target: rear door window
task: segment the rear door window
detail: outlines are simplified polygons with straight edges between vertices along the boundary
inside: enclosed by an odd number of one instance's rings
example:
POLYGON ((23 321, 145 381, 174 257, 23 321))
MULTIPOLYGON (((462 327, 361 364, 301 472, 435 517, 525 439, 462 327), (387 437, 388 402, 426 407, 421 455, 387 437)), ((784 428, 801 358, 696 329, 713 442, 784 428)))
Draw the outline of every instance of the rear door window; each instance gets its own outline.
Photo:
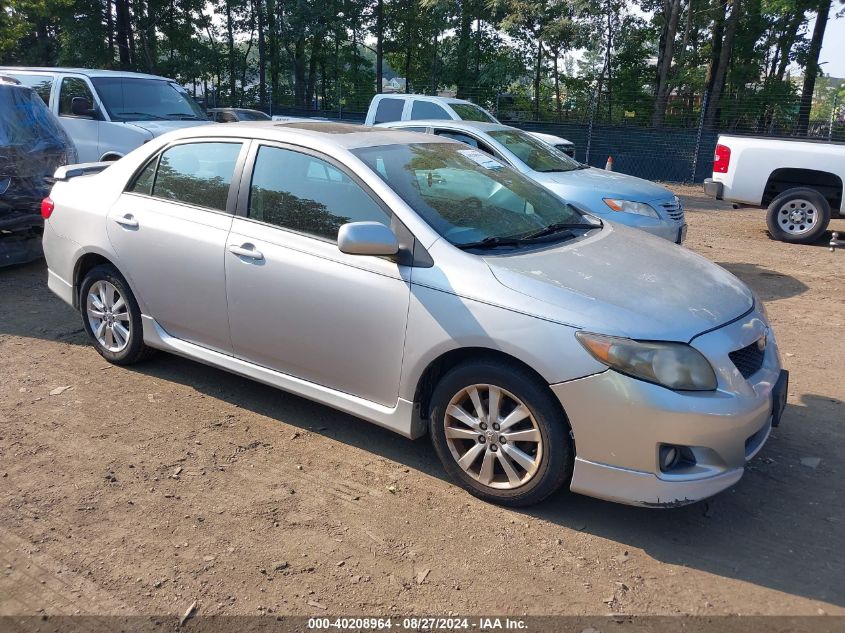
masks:
MULTIPOLYGON (((173 146, 162 153, 152 190, 152 196, 163 199, 225 212, 230 187, 238 157, 242 147, 242 143, 218 142, 199 142, 173 146)), ((139 178, 143 185, 145 179, 139 178)))
POLYGON ((385 98, 380 100, 377 107, 375 118, 375 123, 383 123, 397 121, 401 120, 404 106, 404 100, 398 99, 385 98))
POLYGON ((439 105, 435 103, 427 101, 414 101, 410 118, 415 120, 430 119, 444 120, 445 119, 451 119, 446 110, 439 105))

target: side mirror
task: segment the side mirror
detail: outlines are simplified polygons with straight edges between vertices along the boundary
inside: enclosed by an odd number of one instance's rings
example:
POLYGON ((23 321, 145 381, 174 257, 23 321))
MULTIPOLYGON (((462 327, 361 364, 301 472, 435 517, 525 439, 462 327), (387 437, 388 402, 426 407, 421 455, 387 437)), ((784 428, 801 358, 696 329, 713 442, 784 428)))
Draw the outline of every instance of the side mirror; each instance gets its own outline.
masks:
POLYGON ((73 97, 71 103, 71 110, 73 115, 79 116, 96 117, 96 111, 88 98, 84 97, 73 97))
POLYGON ((348 223, 341 226, 338 235, 338 247, 341 252, 354 255, 388 256, 397 254, 399 250, 399 244, 396 236, 390 228, 378 222, 365 221, 348 223))

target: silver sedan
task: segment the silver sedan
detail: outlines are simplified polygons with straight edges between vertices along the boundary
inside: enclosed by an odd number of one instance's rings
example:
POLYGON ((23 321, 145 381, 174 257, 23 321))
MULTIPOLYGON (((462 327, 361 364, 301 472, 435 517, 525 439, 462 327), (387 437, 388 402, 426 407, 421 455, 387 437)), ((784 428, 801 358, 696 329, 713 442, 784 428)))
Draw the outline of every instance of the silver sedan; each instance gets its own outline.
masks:
POLYGON ((508 505, 534 504, 565 484, 580 493, 630 504, 670 507, 708 497, 735 483, 781 417, 787 381, 764 309, 745 285, 720 267, 671 243, 585 214, 496 159, 460 143, 430 135, 327 123, 276 124, 268 122, 186 129, 157 138, 117 162, 60 168, 52 194, 42 205, 49 288, 81 312, 84 327, 98 353, 115 364, 137 363, 158 349, 195 359, 332 406, 413 439, 429 433, 446 470, 464 489, 484 499, 508 505))

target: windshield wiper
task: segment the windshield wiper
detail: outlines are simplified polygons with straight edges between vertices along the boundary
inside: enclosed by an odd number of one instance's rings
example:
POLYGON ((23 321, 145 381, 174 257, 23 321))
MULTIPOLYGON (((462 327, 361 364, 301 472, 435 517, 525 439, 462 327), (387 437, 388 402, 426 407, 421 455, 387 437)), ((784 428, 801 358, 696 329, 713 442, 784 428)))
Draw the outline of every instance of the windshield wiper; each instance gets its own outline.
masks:
POLYGON ((145 112, 121 112, 118 116, 123 117, 129 115, 139 115, 147 117, 151 119, 160 120, 165 120, 165 117, 145 112))
POLYGON ((196 115, 184 113, 169 113, 165 116, 170 117, 180 117, 180 120, 206 120, 196 115))
POLYGON ((488 237, 479 241, 460 244, 455 244, 456 247, 463 250, 474 249, 490 249, 502 246, 519 246, 524 244, 523 238, 497 237, 488 237))
POLYGON ((544 228, 529 234, 525 235, 520 238, 522 240, 532 240, 548 236, 557 233, 574 229, 590 229, 601 228, 601 224, 597 225, 586 223, 554 223, 544 228))
POLYGON ((558 173, 567 172, 578 168, 550 168, 548 169, 538 170, 537 169, 538 173, 558 173))

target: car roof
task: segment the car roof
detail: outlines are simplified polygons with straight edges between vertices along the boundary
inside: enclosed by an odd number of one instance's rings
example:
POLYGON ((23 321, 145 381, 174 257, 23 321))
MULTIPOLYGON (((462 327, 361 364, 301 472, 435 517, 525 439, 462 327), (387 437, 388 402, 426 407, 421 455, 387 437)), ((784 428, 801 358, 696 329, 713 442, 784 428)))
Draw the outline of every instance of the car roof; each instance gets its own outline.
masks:
MULTIPOLYGON (((283 142, 310 139, 348 149, 398 144, 457 142, 438 137, 422 135, 415 132, 407 132, 385 128, 333 122, 307 121, 284 122, 276 121, 244 121, 214 127, 213 136, 230 136, 244 138, 258 138, 266 140, 283 142)), ((207 136, 209 127, 204 125, 185 128, 169 134, 169 138, 182 139, 207 136)))
POLYGON ((150 79, 170 81, 175 81, 165 77, 155 75, 125 71, 91 69, 67 67, 42 67, 20 66, 0 66, 0 72, 4 71, 9 72, 27 72, 48 73, 55 74, 59 73, 77 74, 92 77, 122 77, 127 78, 150 79))
POLYGON ((482 107, 472 102, 454 97, 445 97, 433 95, 428 95, 401 93, 384 93, 376 96, 379 98, 399 98, 405 100, 423 100, 451 104, 467 104, 482 107))
POLYGON ((391 122, 379 124, 380 126, 396 128, 413 127, 437 127, 488 133, 492 131, 509 130, 516 130, 516 128, 499 123, 494 123, 477 121, 438 119, 421 119, 419 120, 412 120, 391 122))
POLYGON ((257 112, 265 114, 259 110, 249 108, 231 107, 219 107, 217 108, 208 108, 208 112, 257 112))

